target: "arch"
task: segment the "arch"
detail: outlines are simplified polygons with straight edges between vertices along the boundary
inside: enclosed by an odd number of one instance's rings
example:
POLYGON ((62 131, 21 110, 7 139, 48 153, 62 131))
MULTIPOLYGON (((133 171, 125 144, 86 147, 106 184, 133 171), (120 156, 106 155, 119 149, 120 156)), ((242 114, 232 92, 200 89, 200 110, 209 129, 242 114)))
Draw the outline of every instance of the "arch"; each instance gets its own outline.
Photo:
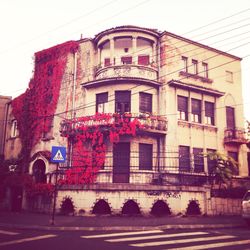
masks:
POLYGON ((46 173, 45 175, 46 169, 45 162, 43 160, 39 159, 35 161, 33 165, 32 172, 33 176, 34 176, 36 184, 37 183, 46 183, 46 173))
POLYGON ((111 214, 111 209, 108 203, 108 202, 103 199, 101 199, 97 201, 94 206, 92 212, 94 214, 102 215, 107 214, 111 214))
POLYGON ((141 214, 140 209, 137 203, 133 200, 128 200, 128 202, 127 200, 123 206, 122 210, 122 214, 129 215, 137 215, 141 214))
POLYGON ((188 205, 186 212, 186 215, 200 215, 201 213, 201 212, 198 201, 194 200, 191 200, 188 205))
POLYGON ((225 97, 224 102, 226 107, 227 106, 235 106, 236 103, 234 98, 231 94, 227 94, 225 97))
POLYGON ((67 196, 65 197, 64 197, 62 202, 61 205, 60 209, 62 214, 67 215, 71 213, 74 213, 75 210, 72 198, 67 196))
POLYGON ((169 207, 167 203, 162 200, 157 200, 154 204, 151 210, 151 214, 155 216, 167 216, 171 215, 171 212, 169 207))

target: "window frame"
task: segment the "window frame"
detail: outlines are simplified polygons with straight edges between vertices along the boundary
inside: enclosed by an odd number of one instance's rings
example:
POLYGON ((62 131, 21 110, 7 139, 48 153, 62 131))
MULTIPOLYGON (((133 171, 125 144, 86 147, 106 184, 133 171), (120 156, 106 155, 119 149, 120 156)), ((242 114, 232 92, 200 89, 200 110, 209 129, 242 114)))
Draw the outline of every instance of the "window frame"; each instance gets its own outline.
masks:
POLYGON ((190 151, 190 147, 188 146, 183 145, 179 145, 179 172, 190 172, 191 168, 191 162, 190 151))
POLYGON ((108 92, 104 92, 96 94, 96 113, 108 113, 107 110, 108 106, 107 108, 108 98, 108 92), (102 112, 99 111, 99 108, 103 109, 102 110, 102 112), (101 102, 100 100, 101 98, 101 102), (100 105, 102 106, 99 106, 100 105))
POLYGON ((191 122, 200 123, 202 123, 201 114, 202 116, 202 101, 198 99, 194 98, 191 98, 191 122), (197 106, 197 105, 195 106, 194 103, 197 102, 197 104, 199 103, 199 110, 196 111, 195 107, 197 106))
POLYGON ((153 144, 143 143, 139 143, 139 170, 153 170, 153 144))
POLYGON ((204 102, 205 110, 205 120, 204 122, 208 125, 215 125, 215 104, 212 102, 206 101, 204 102), (211 105, 212 107, 212 111, 211 113, 211 108, 210 110, 211 106, 209 109, 208 106, 211 105))
POLYGON ((177 103, 178 119, 181 120, 188 121, 188 97, 180 95, 177 95, 177 103), (186 102, 186 105, 182 105, 183 102, 186 102), (185 108, 182 107, 186 106, 185 107, 185 108))
POLYGON ((182 71, 186 72, 187 74, 188 72, 188 57, 184 56, 181 57, 181 58, 183 62, 183 66, 182 71))
POLYGON ((208 72, 208 63, 204 62, 202 62, 203 72, 202 70, 203 76, 204 78, 208 79, 208 75, 209 77, 208 72))
POLYGON ((143 92, 139 92, 139 112, 142 113, 147 113, 152 114, 153 95, 149 93, 143 92))

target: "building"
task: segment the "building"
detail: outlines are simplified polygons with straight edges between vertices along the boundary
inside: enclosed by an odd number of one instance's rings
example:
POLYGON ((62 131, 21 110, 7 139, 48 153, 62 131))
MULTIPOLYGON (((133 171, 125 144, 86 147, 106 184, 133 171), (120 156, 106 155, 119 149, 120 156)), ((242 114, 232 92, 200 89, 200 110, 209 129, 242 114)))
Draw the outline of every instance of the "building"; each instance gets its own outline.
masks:
MULTIPOLYGON (((171 33, 133 26, 121 26, 100 32, 94 38, 68 42, 36 53, 34 75, 26 93, 12 101, 12 111, 9 115, 13 118, 12 128, 17 123, 19 134, 14 134, 10 127, 6 136, 17 140, 6 140, 5 155, 7 159, 17 154, 26 156, 23 166, 26 172, 34 176, 35 182, 55 182, 55 164, 50 163, 51 146, 59 145, 67 147, 67 161, 61 168, 59 177, 60 181, 57 203, 57 209, 68 203, 73 207, 76 213, 127 213, 131 210, 145 214, 155 211, 165 210, 173 214, 185 213, 189 210, 196 210, 203 214, 240 213, 239 200, 213 198, 210 193, 211 185, 207 180, 213 164, 203 155, 210 152, 219 151, 229 155, 239 162, 239 169, 235 173, 235 178, 247 180, 249 173, 247 158, 248 149, 244 129, 240 58, 171 33), (72 166, 67 173, 63 174, 65 168, 72 166), (223 209, 223 201, 230 205, 223 209)), ((23 208, 28 205, 23 201, 23 208)))
POLYGON ((4 139, 5 133, 5 126, 7 119, 7 103, 11 101, 11 97, 9 96, 0 96, 0 159, 2 159, 4 155, 4 147, 5 137, 4 139))

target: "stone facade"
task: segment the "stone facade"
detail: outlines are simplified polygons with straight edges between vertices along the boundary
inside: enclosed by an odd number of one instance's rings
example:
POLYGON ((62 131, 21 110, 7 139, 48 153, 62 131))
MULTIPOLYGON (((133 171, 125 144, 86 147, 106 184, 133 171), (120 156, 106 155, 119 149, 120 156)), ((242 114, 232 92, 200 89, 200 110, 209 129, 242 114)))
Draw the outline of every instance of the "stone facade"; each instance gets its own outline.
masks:
MULTIPOLYGON (((197 155, 202 152, 206 153, 212 150, 234 155, 239 163, 239 176, 246 178, 250 175, 247 159, 248 150, 244 133, 243 104, 242 94, 240 58, 168 32, 160 32, 156 30, 130 26, 123 26, 102 31, 92 39, 78 40, 79 48, 76 54, 69 54, 61 86, 59 98, 54 117, 53 126, 48 137, 44 138, 33 147, 31 153, 32 160, 29 167, 29 174, 34 175, 34 165, 39 161, 43 161, 47 182, 54 182, 55 178, 53 171, 57 167, 39 152, 50 151, 53 145, 69 146, 67 138, 59 136, 64 120, 76 117, 92 116, 97 112, 112 113, 130 113, 146 124, 146 128, 134 137, 122 135, 120 142, 129 144, 129 166, 126 173, 119 172, 120 176, 126 174, 128 181, 114 180, 114 171, 121 171, 115 166, 114 145, 108 141, 104 168, 98 172, 96 183, 77 187, 61 187, 58 191, 57 208, 58 212, 65 198, 70 197, 77 213, 83 210, 88 214, 93 213, 93 208, 99 200, 104 200, 109 206, 112 213, 121 213, 124 204, 131 200, 136 202, 142 214, 149 214, 156 201, 160 200, 166 203, 172 214, 185 214, 192 200, 198 206, 201 214, 240 214, 239 201, 210 197, 210 186, 207 180, 209 169, 207 158, 197 162, 197 155), (142 147, 148 147, 152 159, 150 167, 145 169, 139 164, 143 157, 142 147), (186 161, 181 162, 181 150, 185 150, 186 161), (102 101, 97 104, 98 94, 104 94, 102 101), (129 98, 120 94, 118 99, 118 93, 128 93, 129 98), (165 125, 160 126, 159 116, 165 125)), ((17 133, 13 140, 10 127, 6 134, 5 159, 17 156, 21 146, 17 133)))

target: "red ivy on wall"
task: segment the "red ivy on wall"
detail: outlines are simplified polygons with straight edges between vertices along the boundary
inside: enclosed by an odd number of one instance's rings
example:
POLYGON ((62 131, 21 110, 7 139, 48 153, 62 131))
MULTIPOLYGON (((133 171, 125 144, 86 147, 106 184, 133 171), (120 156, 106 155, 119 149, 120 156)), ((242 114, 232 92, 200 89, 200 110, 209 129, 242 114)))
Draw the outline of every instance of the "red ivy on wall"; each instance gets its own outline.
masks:
POLYGON ((96 179, 97 173, 103 166, 104 168, 106 147, 104 140, 114 143, 118 143, 120 140, 120 136, 127 135, 135 136, 137 129, 142 127, 142 126, 138 119, 132 119, 130 114, 123 115, 117 114, 103 114, 97 113, 96 115, 92 116, 78 118, 73 120, 67 121, 65 125, 68 129, 61 131, 61 136, 69 138, 69 141, 73 142, 72 167, 66 171, 65 179, 59 181, 62 184, 84 184, 93 183, 96 179))
POLYGON ((32 147, 38 143, 45 133, 49 132, 53 121, 53 117, 56 110, 61 85, 67 62, 67 57, 69 53, 74 53, 78 48, 78 42, 70 41, 53 47, 39 52, 35 54, 35 62, 34 77, 30 80, 29 87, 25 93, 16 98, 12 102, 13 114, 16 119, 18 124, 19 134, 22 145, 21 155, 22 161, 23 171, 27 170, 30 155, 32 147))

